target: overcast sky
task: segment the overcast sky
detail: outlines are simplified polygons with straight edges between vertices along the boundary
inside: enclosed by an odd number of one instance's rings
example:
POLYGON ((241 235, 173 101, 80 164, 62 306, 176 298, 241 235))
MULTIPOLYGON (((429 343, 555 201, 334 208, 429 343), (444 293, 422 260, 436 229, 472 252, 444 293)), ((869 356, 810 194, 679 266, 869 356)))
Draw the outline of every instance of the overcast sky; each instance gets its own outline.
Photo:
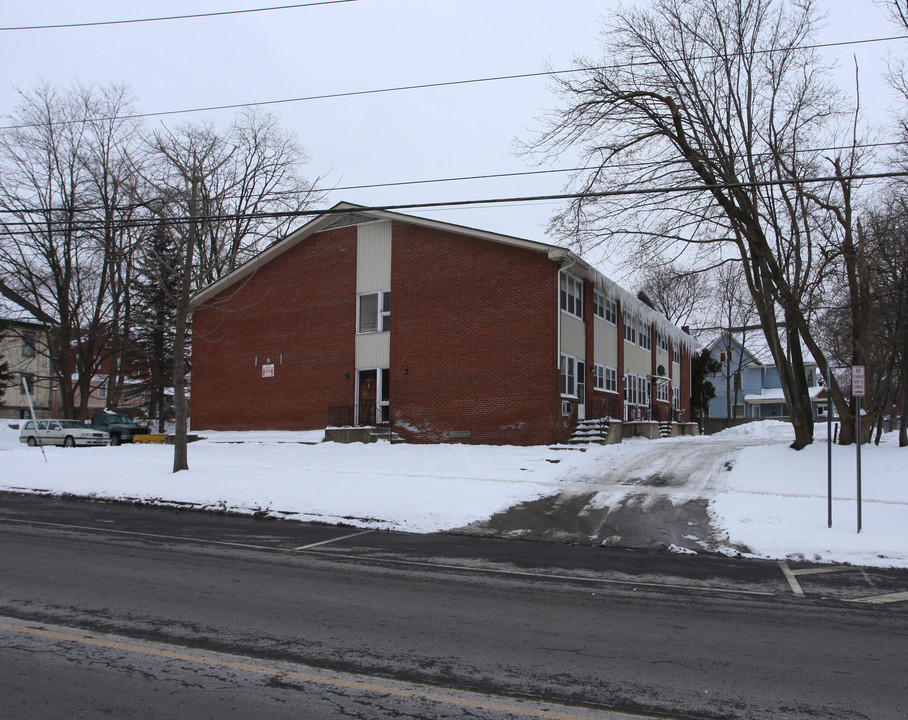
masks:
MULTIPOLYGON (((0 115, 10 114, 17 103, 17 89, 32 89, 44 80, 55 85, 128 83, 145 113, 517 74, 568 68, 575 53, 597 56, 600 16, 616 3, 611 0, 356 0, 351 2, 251 14, 84 28, 0 31, 0 115)), ((556 103, 544 77, 269 105, 312 155, 306 174, 326 186, 346 186, 516 172, 539 169, 513 151, 515 138, 528 138, 539 125, 536 118, 556 103)), ((128 0, 34 0, 15 4, 9 0, 0 7, 0 27, 104 21, 267 7, 284 3, 265 0, 161 0, 151 3, 128 0)), ((561 193, 567 176, 550 173, 542 176, 332 191, 328 203, 344 200, 368 205, 526 196, 561 193)), ((420 213, 437 219, 546 242, 545 225, 558 204, 545 202, 476 209, 448 209, 420 213)), ((820 40, 832 43, 900 34, 871 0, 818 0, 829 20, 820 40)), ((905 40, 831 49, 826 56, 841 60, 843 82, 851 82, 854 54, 860 59, 864 103, 873 115, 883 120, 889 99, 878 82, 885 52, 908 57, 905 40)), ((148 118, 148 126, 207 120, 226 124, 236 112, 232 110, 148 118)), ((577 159, 563 158, 556 167, 571 167, 577 159)))

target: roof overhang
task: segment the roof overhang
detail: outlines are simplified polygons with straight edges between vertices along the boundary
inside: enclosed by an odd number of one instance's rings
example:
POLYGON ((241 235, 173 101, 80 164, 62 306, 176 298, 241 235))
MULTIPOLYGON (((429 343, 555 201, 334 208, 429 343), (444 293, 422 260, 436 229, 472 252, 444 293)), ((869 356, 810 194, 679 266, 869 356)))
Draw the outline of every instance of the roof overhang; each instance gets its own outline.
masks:
POLYGON ((545 254, 552 260, 564 264, 577 264, 585 268, 590 267, 575 254, 565 249, 552 245, 448 223, 379 209, 372 209, 351 203, 341 202, 330 208, 226 275, 197 293, 190 301, 190 309, 195 309, 237 282, 248 276, 309 237, 327 228, 341 216, 351 213, 371 218, 375 221, 395 221, 486 240, 545 254))

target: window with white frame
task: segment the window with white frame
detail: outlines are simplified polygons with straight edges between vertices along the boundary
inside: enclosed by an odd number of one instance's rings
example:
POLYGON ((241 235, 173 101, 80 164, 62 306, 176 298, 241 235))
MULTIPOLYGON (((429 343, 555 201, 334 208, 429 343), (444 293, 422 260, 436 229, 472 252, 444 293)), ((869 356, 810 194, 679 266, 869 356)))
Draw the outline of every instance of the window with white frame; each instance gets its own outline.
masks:
POLYGON ((636 322, 634 317, 624 310, 623 314, 624 326, 624 340, 631 343, 636 343, 636 322))
POLYGON ((388 331, 390 327, 390 314, 391 310, 390 291, 381 291, 358 295, 358 333, 371 333, 388 331))
POLYGON ((599 363, 594 363, 592 368, 593 378, 593 386, 594 390, 604 391, 605 387, 605 366, 599 363))
POLYGON ((680 410, 680 387, 674 386, 672 389, 672 397, 673 395, 672 403, 674 410, 680 410))
POLYGON ((668 339, 667 335, 665 331, 661 329, 657 329, 657 345, 660 350, 667 352, 668 350, 668 339))
POLYGON ((593 295, 594 316, 604 320, 605 318, 605 304, 606 300, 604 294, 594 289, 593 295))
POLYGON ((577 379, 576 375, 577 367, 577 361, 575 357, 566 354, 562 354, 560 368, 560 387, 562 396, 571 397, 576 397, 577 389, 577 379))
POLYGON ((615 300, 606 298, 604 306, 604 317, 605 321, 613 325, 617 325, 617 301, 615 300))
POLYGON ((617 325, 617 301, 607 298, 604 293, 594 289, 593 297, 594 305, 594 315, 599 318, 613 325, 617 325))
POLYGON ((629 374, 625 376, 624 395, 625 402, 632 405, 636 405, 636 395, 637 389, 636 380, 636 376, 629 374))
POLYGON ((583 317, 583 281, 565 272, 560 272, 560 306, 561 310, 582 319, 583 317))
POLYGON ((676 343, 673 347, 673 362, 680 364, 680 349, 676 343))
POLYGON ((669 387, 667 382, 656 382, 656 398, 658 402, 669 402, 669 387))
POLYGON ((625 389, 625 400, 630 405, 648 407, 651 403, 651 381, 646 377, 629 374, 626 376, 625 389))
POLYGON ((639 329, 639 344, 641 348, 648 350, 652 350, 652 327, 650 323, 641 322, 639 329))
POLYGON ((605 366, 605 372, 604 389, 606 392, 617 393, 618 391, 617 369, 613 367, 605 366))

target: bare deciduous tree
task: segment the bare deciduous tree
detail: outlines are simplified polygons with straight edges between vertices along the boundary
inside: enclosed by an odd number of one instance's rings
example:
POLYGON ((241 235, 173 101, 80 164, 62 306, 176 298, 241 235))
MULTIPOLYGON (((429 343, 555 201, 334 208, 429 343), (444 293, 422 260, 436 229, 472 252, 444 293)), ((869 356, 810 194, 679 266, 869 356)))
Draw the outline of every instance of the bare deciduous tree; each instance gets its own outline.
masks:
POLYGON ((54 379, 60 390, 62 410, 68 417, 85 416, 98 360, 111 340, 116 347, 118 327, 123 318, 133 240, 130 219, 133 207, 123 205, 136 142, 136 123, 126 117, 132 113, 132 100, 126 88, 113 86, 107 88, 79 87, 59 92, 46 84, 31 92, 20 93, 20 105, 11 117, 11 125, 0 132, 0 268, 9 284, 55 322, 50 349, 54 379), (78 409, 75 404, 76 390, 80 399, 78 409), (75 384, 70 365, 75 364, 75 384))
POLYGON ((620 8, 607 19, 602 63, 580 59, 577 74, 554 79, 564 104, 530 148, 550 155, 580 147, 590 170, 575 176, 574 186, 583 193, 552 221, 552 229, 570 240, 581 251, 603 242, 630 248, 639 262, 672 254, 680 243, 714 262, 737 258, 783 386, 798 450, 813 441, 813 420, 799 335, 823 364, 822 350, 812 342, 804 303, 822 282, 826 262, 816 243, 838 238, 837 216, 843 192, 850 191, 847 170, 840 173, 841 183, 827 192, 809 191, 803 181, 831 165, 815 149, 831 136, 833 123, 845 114, 812 45, 815 17, 813 1, 764 0, 653 0, 650 8, 620 8))
POLYGON ((193 293, 227 273, 281 235, 296 211, 313 201, 311 186, 299 176, 299 165, 307 158, 290 135, 280 129, 271 115, 242 114, 228 133, 220 134, 210 125, 185 125, 174 131, 165 130, 155 133, 151 144, 158 163, 147 179, 162 202, 161 227, 171 235, 172 255, 153 258, 162 275, 159 287, 171 295, 174 309, 173 360, 174 403, 176 426, 173 472, 188 469, 186 380, 188 349, 190 341, 190 299, 193 293), (165 270, 171 281, 164 282, 165 270))
POLYGON ((702 310, 710 292, 703 273, 686 269, 673 262, 651 264, 643 273, 640 288, 652 302, 654 309, 661 313, 672 323, 679 326, 690 325, 692 317, 702 310))

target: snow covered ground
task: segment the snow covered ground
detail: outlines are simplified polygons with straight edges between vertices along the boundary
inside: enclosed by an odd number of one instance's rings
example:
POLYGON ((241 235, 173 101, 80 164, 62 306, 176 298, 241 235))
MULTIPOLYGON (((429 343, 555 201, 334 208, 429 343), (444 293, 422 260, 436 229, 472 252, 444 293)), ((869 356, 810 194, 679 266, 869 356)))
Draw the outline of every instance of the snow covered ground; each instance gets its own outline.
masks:
POLYGON ((880 447, 863 447, 863 530, 856 533, 855 447, 834 447, 834 523, 827 528, 825 427, 818 427, 818 442, 799 453, 789 449, 790 426, 768 420, 709 437, 650 441, 638 439, 582 452, 553 448, 450 445, 344 445, 318 442, 324 433, 263 432, 237 433, 196 431, 207 439, 189 445, 189 471, 171 474, 173 448, 165 445, 140 445, 109 448, 46 448, 46 463, 41 451, 18 443, 18 431, 0 421, 0 490, 75 495, 267 514, 293 519, 422 532, 455 529, 486 518, 515 504, 557 494, 595 494, 594 503, 605 507, 642 492, 678 504, 697 498, 707 499, 713 527, 722 537, 726 553, 746 546, 754 556, 881 566, 908 566, 908 449, 898 449, 896 434, 885 435, 880 447))

